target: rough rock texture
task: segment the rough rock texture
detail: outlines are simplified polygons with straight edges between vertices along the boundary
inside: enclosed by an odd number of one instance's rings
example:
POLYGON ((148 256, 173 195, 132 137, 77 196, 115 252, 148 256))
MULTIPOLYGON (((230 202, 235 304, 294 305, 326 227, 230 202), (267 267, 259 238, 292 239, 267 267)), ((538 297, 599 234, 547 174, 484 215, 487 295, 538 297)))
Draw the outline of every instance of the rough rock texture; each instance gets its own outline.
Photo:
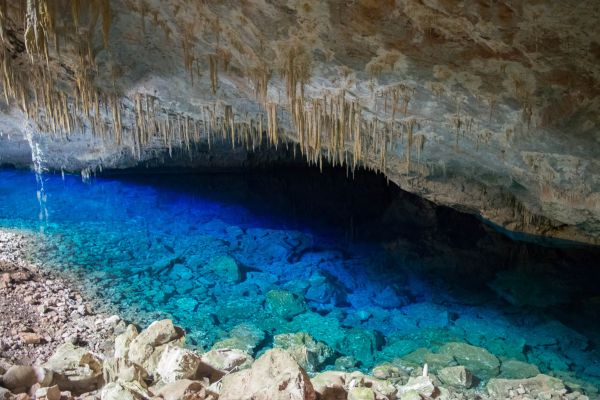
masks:
POLYGON ((84 171, 84 176, 97 169, 161 163, 211 166, 246 165, 253 159, 241 143, 251 150, 260 142, 275 145, 288 141, 295 143, 308 159, 319 164, 321 155, 335 163, 361 164, 384 171, 394 183, 434 201, 477 213, 508 229, 594 243, 600 243, 600 146, 598 84, 600 77, 600 38, 596 26, 600 12, 594 1, 490 1, 462 2, 407 0, 246 1, 120 0, 83 3, 63 0, 54 2, 38 1, 38 10, 10 0, 0 18, 4 85, 8 104, 3 104, 0 120, 0 164, 30 165, 32 157, 37 167, 84 171), (218 142, 223 138, 234 138, 237 146, 218 142))
POLYGON ((286 351, 279 349, 273 349, 268 351, 252 365, 250 369, 238 372, 225 376, 222 380, 222 388, 219 396, 219 400, 316 400, 316 393, 307 374, 286 351))

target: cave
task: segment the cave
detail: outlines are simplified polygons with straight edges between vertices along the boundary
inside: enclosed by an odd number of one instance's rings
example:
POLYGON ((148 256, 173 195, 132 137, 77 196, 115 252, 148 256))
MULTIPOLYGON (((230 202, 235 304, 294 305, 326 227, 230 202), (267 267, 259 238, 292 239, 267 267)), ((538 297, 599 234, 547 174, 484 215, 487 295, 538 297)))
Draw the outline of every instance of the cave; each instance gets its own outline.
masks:
POLYGON ((241 1, 227 0, 0 0, 0 399, 85 400, 247 400, 600 399, 600 153, 599 119, 600 39, 596 26, 600 9, 591 2, 388 0, 241 1))

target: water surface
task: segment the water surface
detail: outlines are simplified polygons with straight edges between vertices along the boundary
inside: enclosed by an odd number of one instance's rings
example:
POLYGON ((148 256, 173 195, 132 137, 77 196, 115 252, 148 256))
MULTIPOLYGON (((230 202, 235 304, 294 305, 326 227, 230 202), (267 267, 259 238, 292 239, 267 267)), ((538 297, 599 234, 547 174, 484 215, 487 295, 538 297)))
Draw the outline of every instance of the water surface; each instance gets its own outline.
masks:
POLYGON ((283 168, 276 170, 221 173, 137 173, 108 175, 85 183, 77 176, 54 174, 43 175, 43 194, 33 172, 0 169, 0 227, 27 229, 39 233, 40 245, 34 257, 48 267, 74 275, 90 293, 99 297, 128 318, 142 325, 156 318, 169 317, 188 331, 188 344, 206 349, 219 342, 245 346, 257 355, 272 345, 274 334, 305 331, 336 351, 320 368, 342 367, 366 369, 401 356, 420 363, 428 357, 421 347, 434 352, 446 343, 456 341, 483 347, 503 360, 517 360, 534 364, 543 372, 557 374, 575 384, 578 378, 597 383, 600 378, 600 310, 599 249, 554 243, 538 244, 511 240, 474 218, 423 201, 387 184, 382 177, 359 172, 355 179, 347 179, 343 170, 326 170, 324 175, 313 169, 283 168))

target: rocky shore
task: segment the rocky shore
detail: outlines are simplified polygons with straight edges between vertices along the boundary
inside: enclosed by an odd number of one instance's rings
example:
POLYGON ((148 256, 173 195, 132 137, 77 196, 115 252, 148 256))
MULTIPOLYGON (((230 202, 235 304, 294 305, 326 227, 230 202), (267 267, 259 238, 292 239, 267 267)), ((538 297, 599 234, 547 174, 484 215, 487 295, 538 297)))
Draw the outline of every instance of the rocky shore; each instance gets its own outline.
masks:
MULTIPOLYGON (((208 351, 192 350, 185 347, 186 333, 168 320, 155 321, 142 331, 116 316, 96 313, 93 301, 80 294, 69 281, 28 263, 23 256, 27 238, 18 232, 0 231, 0 399, 34 399, 57 400, 77 399, 128 400, 132 399, 195 400, 321 400, 518 399, 550 399, 583 400, 589 398, 555 377, 537 373, 526 379, 497 378, 501 363, 484 349, 460 343, 449 343, 423 363, 403 357, 378 365, 367 373, 356 371, 317 371, 313 368, 321 357, 326 357, 327 349, 308 335, 301 333, 278 335, 274 340, 275 347, 254 356, 224 340, 208 351), (452 366, 438 367, 446 364, 441 358, 453 359, 452 366)), ((511 368, 525 368, 529 364, 522 363, 511 368)))

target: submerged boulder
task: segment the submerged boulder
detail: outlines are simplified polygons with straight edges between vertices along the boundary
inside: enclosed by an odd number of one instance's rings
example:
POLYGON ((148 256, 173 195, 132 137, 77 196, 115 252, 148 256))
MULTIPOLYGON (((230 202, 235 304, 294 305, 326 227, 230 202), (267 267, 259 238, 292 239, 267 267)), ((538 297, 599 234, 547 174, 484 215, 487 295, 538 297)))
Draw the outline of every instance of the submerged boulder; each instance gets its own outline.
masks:
POLYGON ((282 334, 274 336, 274 347, 279 348, 286 349, 298 363, 304 369, 309 372, 316 372, 319 367, 332 357, 334 353, 332 349, 324 343, 315 341, 313 337, 306 333, 302 332, 293 334, 282 334))
POLYGON ((223 281, 230 283, 235 283, 241 281, 242 277, 242 273, 240 268, 238 264, 235 259, 228 255, 221 255, 219 256, 213 257, 205 267, 206 270, 211 272, 223 281))
POLYGON ((58 385, 62 391, 69 391, 75 394, 79 394, 89 392, 100 388, 103 381, 103 361, 97 356, 84 348, 78 347, 70 343, 65 343, 57 348, 55 352, 42 367, 52 371, 54 377, 53 382, 58 385))
POLYGON ((275 315, 285 319, 290 320, 297 315, 302 313, 305 311, 306 307, 303 299, 298 295, 285 290, 275 289, 266 293, 266 309, 275 315))
POLYGON ((219 400, 316 400, 316 394, 308 376, 289 353, 281 349, 271 349, 258 359, 249 369, 223 376, 219 400))
POLYGON ((515 360, 507 360, 502 362, 500 375, 499 376, 500 378, 511 379, 520 379, 534 377, 541 373, 540 372, 539 368, 535 365, 515 360))
POLYGON ((467 369, 463 366, 445 367, 438 371, 437 376, 444 384, 460 388, 470 388, 472 384, 472 373, 467 369))
POLYGON ((496 357, 485 349, 464 343, 456 342, 452 342, 446 344, 439 349, 439 353, 450 355, 455 359, 458 364, 464 366, 480 379, 485 380, 497 376, 500 372, 500 362, 497 357, 496 357))
POLYGON ((339 345, 339 350, 345 354, 355 358, 364 365, 368 365, 372 364, 377 347, 377 337, 375 332, 359 328, 355 328, 347 332, 347 333, 339 345))
POLYGON ((241 350, 250 354, 254 354, 254 351, 265 338, 265 334, 261 329, 250 323, 244 323, 234 327, 230 332, 228 338, 216 342, 212 347, 214 349, 236 349, 241 350))

